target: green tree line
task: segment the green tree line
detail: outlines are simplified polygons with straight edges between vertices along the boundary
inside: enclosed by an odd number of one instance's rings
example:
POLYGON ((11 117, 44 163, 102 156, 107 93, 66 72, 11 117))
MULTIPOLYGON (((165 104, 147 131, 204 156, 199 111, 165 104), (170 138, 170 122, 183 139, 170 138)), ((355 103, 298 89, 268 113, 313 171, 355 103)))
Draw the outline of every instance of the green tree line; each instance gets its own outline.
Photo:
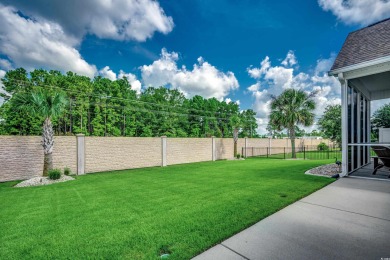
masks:
POLYGON ((180 90, 161 87, 155 88, 151 86, 138 95, 132 88, 129 82, 125 77, 114 81, 98 76, 93 79, 70 72, 63 74, 58 71, 34 70, 29 73, 23 68, 8 71, 2 80, 3 86, 0 95, 5 99, 0 108, 0 134, 7 135, 41 135, 43 119, 34 113, 22 112, 16 107, 15 97, 40 89, 46 89, 53 93, 65 93, 67 101, 67 107, 62 115, 52 121, 55 135, 71 135, 80 133, 90 136, 123 136, 146 137, 166 136, 171 137, 233 137, 233 127, 229 119, 234 116, 240 117, 241 121, 239 136, 257 137, 256 131, 257 125, 254 111, 250 109, 246 110, 240 110, 239 105, 232 102, 228 103, 212 98, 206 99, 198 95, 188 99, 180 90))

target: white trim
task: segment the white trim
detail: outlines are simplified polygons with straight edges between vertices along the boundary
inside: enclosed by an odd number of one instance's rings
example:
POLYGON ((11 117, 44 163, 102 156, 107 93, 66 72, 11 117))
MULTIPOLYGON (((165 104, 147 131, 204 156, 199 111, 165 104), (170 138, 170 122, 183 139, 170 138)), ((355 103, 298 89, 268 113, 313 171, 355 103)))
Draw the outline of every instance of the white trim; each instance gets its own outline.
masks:
POLYGON ((328 74, 329 76, 333 75, 333 76, 343 73, 368 67, 377 65, 381 63, 383 63, 390 62, 390 56, 386 56, 380 58, 368 61, 363 62, 356 64, 344 67, 329 71, 328 74))
MULTIPOLYGON (((383 99, 390 98, 390 90, 379 90, 381 91, 377 91, 371 92, 371 99, 369 100, 379 100, 383 99)), ((388 85, 389 89, 390 87, 390 82, 388 85)))
POLYGON ((371 93, 363 85, 360 80, 356 79, 349 81, 349 86, 352 86, 360 92, 366 99, 371 100, 371 93))
POLYGON ((344 72, 344 77, 347 79, 351 79, 360 78, 366 76, 377 74, 385 72, 390 71, 390 61, 389 61, 387 62, 386 62, 370 66, 357 69, 350 71, 344 72))
MULTIPOLYGON (((371 143, 371 101, 369 100, 367 100, 367 125, 368 123, 367 132, 367 143, 371 143)), ((367 161, 371 161, 370 160, 371 155, 370 157, 371 148, 368 148, 367 153, 367 161)))
MULTIPOLYGON (((351 127, 350 131, 351 137, 351 143, 356 143, 354 138, 355 134, 355 130, 354 125, 356 118, 354 106, 355 106, 355 101, 354 97, 355 91, 357 94, 357 90, 352 86, 348 86, 351 88, 350 100, 351 110, 351 127)), ((351 151, 351 171, 354 171, 355 169, 355 159, 354 161, 355 155, 355 150, 352 146, 351 151)))
POLYGON ((339 176, 343 177, 348 175, 348 122, 348 104, 347 100, 348 96, 347 90, 348 92, 347 80, 345 80, 342 73, 338 74, 338 78, 341 84, 341 95, 342 103, 341 101, 342 109, 342 172, 339 176))
MULTIPOLYGON (((357 111, 356 109, 357 114, 356 114, 355 118, 357 122, 357 141, 359 144, 362 140, 361 139, 361 101, 361 93, 357 91, 356 101, 357 103, 356 102, 357 111)), ((358 147, 357 150, 357 166, 358 168, 361 167, 361 156, 360 147, 358 147)))
MULTIPOLYGON (((364 143, 366 142, 366 100, 364 96, 362 96, 362 102, 361 100, 363 107, 363 116, 362 121, 363 119, 363 124, 361 128, 363 132, 362 135, 363 139, 360 141, 364 143)), ((367 151, 367 148, 365 147, 363 147, 363 163, 364 165, 367 161, 367 157, 366 155, 367 151)))

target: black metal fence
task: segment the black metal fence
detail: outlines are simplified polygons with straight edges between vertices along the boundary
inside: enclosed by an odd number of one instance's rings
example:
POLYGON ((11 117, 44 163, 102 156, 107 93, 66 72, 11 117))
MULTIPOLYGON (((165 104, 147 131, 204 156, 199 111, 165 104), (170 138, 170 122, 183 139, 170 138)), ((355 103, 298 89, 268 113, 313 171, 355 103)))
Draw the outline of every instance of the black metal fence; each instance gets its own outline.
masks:
MULTIPOLYGON (((292 148, 290 147, 242 147, 242 155, 248 157, 262 157, 274 159, 289 159, 293 158, 292 148)), ((341 148, 335 147, 331 147, 331 146, 327 149, 323 150, 319 150, 317 146, 299 146, 295 148, 296 158, 317 160, 324 159, 334 159, 341 160, 341 148)))

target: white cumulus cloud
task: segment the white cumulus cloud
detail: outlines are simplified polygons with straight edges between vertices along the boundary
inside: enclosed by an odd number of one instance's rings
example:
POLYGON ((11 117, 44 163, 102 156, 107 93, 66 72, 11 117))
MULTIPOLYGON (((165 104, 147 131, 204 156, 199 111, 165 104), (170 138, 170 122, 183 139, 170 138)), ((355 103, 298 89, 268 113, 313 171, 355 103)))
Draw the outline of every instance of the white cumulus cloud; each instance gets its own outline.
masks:
POLYGON ((131 86, 131 89, 134 90, 139 94, 141 93, 141 89, 142 85, 141 83, 134 74, 130 73, 127 73, 122 70, 120 70, 120 72, 118 76, 118 80, 119 79, 126 77, 126 78, 129 82, 131 86))
POLYGON ((160 59, 156 60, 150 65, 144 65, 140 67, 142 74, 142 78, 145 85, 150 85, 156 87, 165 85, 170 84, 174 76, 178 71, 177 65, 176 63, 179 57, 178 53, 174 52, 169 53, 164 47, 161 52, 161 56, 160 59))
POLYGON ((293 69, 291 68, 287 68, 279 66, 274 66, 276 67, 271 67, 267 70, 265 74, 264 79, 268 81, 268 84, 274 84, 275 88, 280 89, 278 88, 282 88, 284 89, 290 87, 293 79, 293 69))
POLYGON ((297 64, 297 60, 295 55, 293 51, 290 50, 287 54, 285 59, 281 62, 282 65, 287 66, 292 66, 296 64, 297 64))
MULTIPOLYGON (((98 72, 95 65, 87 63, 78 50, 86 34, 95 35, 100 38, 124 41, 130 40, 135 41, 144 41, 152 37, 157 32, 166 34, 173 30, 174 25, 172 17, 167 16, 157 0, 86 0, 82 1, 74 0, 65 1, 55 0, 50 1, 40 0, 32 1, 14 0, 3 0, 0 4, 0 54, 6 57, 6 59, 0 59, 0 68, 8 70, 14 67, 23 67, 30 71, 36 68, 52 69, 63 71, 71 71, 91 77, 100 74, 111 73, 105 68, 98 72)), ((105 75, 113 79, 113 73, 105 75)))
POLYGON ((93 34, 100 38, 119 40, 128 40, 143 41, 152 37, 155 32, 166 34, 173 30, 174 25, 172 17, 167 16, 158 1, 152 0, 69 0, 65 1, 59 0, 53 0, 49 1, 43 0, 30 1, 20 0, 3 0, 6 4, 14 6, 29 16, 38 17, 42 17, 48 20, 58 22, 70 34, 77 36, 79 38, 87 34, 93 34))
POLYGON ((267 55, 266 57, 260 64, 260 68, 255 68, 251 67, 247 69, 250 76, 251 77, 255 79, 257 79, 259 78, 269 69, 270 65, 269 57, 267 55))
POLYGON ((319 5, 323 10, 332 12, 339 20, 347 24, 356 24, 367 25, 385 18, 388 18, 390 13, 390 1, 386 0, 318 0, 319 5))
MULTIPOLYGON (((317 118, 322 115, 326 106, 330 104, 341 104, 340 93, 340 86, 339 82, 336 78, 328 76, 326 72, 330 69, 335 57, 333 55, 328 59, 322 59, 318 60, 314 72, 310 74, 302 72, 298 73, 295 68, 290 68, 290 66, 299 64, 289 61, 293 59, 291 55, 282 66, 272 66, 268 56, 261 62, 260 68, 249 67, 248 72, 249 76, 252 77, 251 71, 256 70, 261 71, 260 75, 257 79, 257 82, 247 88, 254 98, 253 108, 257 115, 259 126, 258 132, 262 133, 266 133, 266 127, 268 123, 268 118, 270 111, 271 95, 276 96, 280 94, 286 89, 290 88, 301 89, 308 92, 316 91, 317 95, 314 99, 316 103, 316 108, 315 113, 317 118)), ((317 126, 306 129, 310 131, 317 128, 317 126)), ((287 58, 292 53, 291 51, 287 54, 287 58)), ((295 54, 294 61, 296 61, 295 54)))
POLYGON ((116 73, 111 70, 109 66, 105 66, 103 69, 99 70, 99 73, 102 77, 107 78, 113 81, 117 79, 116 73))
POLYGON ((178 68, 177 63, 179 57, 178 53, 173 52, 169 53, 166 49, 162 49, 161 58, 148 65, 141 66, 142 80, 145 85, 158 86, 170 85, 172 87, 180 90, 188 96, 200 95, 206 98, 214 97, 221 100, 229 94, 229 92, 238 88, 239 84, 233 72, 228 71, 227 73, 218 70, 217 68, 206 61, 201 57, 198 58, 198 64, 194 64, 192 70, 188 70, 185 66, 178 68))
POLYGON ((80 44, 77 38, 67 36, 60 25, 43 19, 30 19, 20 16, 15 8, 0 5, 0 40, 0 53, 7 56, 13 63, 15 67, 23 67, 30 69, 42 67, 50 69, 55 69, 65 71, 71 70, 77 73, 91 77, 96 73, 96 69, 94 65, 88 64, 81 56, 74 46, 80 44))
POLYGON ((131 89, 134 90, 139 94, 141 93, 141 83, 134 74, 130 73, 127 73, 122 70, 121 69, 118 75, 112 70, 111 70, 109 66, 105 66, 103 69, 99 70, 99 75, 105 78, 107 78, 113 81, 119 79, 126 78, 130 84, 131 85, 131 89))

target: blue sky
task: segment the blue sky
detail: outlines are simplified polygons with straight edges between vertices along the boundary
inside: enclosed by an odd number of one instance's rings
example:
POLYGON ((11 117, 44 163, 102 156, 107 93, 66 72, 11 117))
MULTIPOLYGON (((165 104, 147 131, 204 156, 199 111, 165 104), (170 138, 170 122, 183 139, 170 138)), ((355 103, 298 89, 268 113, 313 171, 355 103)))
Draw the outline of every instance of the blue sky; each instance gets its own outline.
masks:
POLYGON ((319 117, 326 105, 340 103, 340 91, 338 81, 325 75, 349 32, 385 18, 390 14, 390 2, 379 0, 329 0, 273 1, 247 0, 184 0, 180 1, 126 0, 45 1, 1 0, 0 5, 0 78, 9 69, 24 67, 30 70, 37 68, 56 69, 64 72, 70 70, 91 77, 99 75, 113 79, 127 75, 135 90, 140 91, 149 85, 157 86, 162 85, 182 90, 187 96, 200 95, 239 103, 243 109, 253 108, 258 114, 259 131, 263 132, 267 122, 269 94, 277 95, 287 88, 293 87, 311 91, 315 89, 321 91, 316 100, 318 107, 316 111, 319 117))

